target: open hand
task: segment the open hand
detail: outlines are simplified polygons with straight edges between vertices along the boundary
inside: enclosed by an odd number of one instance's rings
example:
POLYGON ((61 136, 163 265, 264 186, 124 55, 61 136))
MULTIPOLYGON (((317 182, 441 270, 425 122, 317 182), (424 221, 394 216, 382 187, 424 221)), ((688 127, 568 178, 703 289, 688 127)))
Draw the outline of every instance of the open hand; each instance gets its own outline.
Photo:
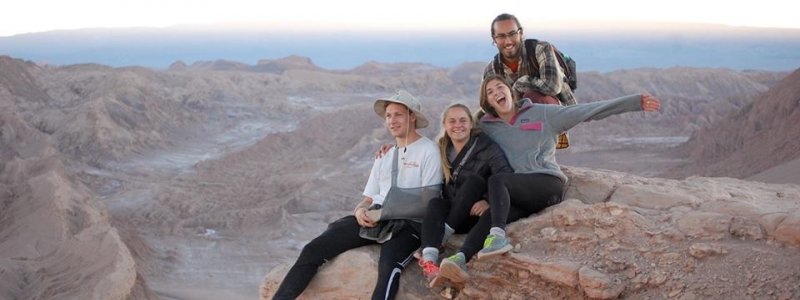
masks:
POLYGON ((658 111, 660 108, 660 100, 654 96, 653 96, 648 93, 643 93, 641 96, 641 106, 643 111, 648 112, 658 111))

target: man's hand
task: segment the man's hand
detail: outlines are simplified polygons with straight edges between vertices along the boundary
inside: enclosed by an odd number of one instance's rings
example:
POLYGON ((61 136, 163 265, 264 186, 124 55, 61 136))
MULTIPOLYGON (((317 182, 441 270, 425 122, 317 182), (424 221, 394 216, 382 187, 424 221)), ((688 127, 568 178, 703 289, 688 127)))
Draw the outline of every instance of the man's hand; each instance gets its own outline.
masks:
POLYGON ((368 217, 366 213, 367 209, 362 207, 363 208, 358 208, 355 212, 355 216, 357 220, 358 224, 364 227, 374 227, 378 224, 375 222, 368 217))
MULTIPOLYGON (((527 83, 530 82, 530 76, 528 75, 524 75, 517 78, 517 79, 512 85, 512 93, 523 94, 529 91, 531 86, 527 83)), ((519 99, 514 99, 517 100, 521 100, 519 99)))
POLYGON ((392 145, 390 144, 382 144, 379 149, 376 151, 375 156, 376 159, 382 158, 390 149, 391 151, 392 145))
POLYGON ((472 207, 470 211, 470 215, 477 216, 482 216, 489 208, 489 203, 485 200, 480 200, 476 202, 475 202, 472 207))
POLYGON ((372 203, 373 199, 369 197, 365 197, 356 207, 354 211, 354 216, 356 217, 358 224, 364 227, 373 227, 377 225, 377 223, 369 218, 366 213, 367 209, 372 203))

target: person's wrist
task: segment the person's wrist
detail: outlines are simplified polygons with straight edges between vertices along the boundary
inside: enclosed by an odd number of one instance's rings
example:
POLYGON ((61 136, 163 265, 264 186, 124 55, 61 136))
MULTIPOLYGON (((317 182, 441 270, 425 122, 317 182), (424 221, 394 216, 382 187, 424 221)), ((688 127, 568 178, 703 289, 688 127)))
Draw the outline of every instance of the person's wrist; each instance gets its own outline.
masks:
POLYGON ((358 212, 363 209, 365 212, 366 210, 366 208, 364 207, 357 207, 354 212, 354 216, 355 214, 356 216, 360 213, 358 212))

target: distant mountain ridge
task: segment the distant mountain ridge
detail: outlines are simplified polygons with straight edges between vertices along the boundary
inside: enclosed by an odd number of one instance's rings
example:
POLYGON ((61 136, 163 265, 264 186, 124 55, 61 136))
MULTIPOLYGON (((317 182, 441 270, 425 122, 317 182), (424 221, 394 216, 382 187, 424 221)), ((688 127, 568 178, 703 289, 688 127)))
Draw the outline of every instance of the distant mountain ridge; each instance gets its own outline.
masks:
MULTIPOLYGON (((42 63, 61 65, 92 62, 119 67, 135 65, 162 69, 179 60, 189 64, 196 62, 222 60, 254 63, 263 58, 275 58, 297 55, 311 58, 322 68, 336 70, 349 70, 370 61, 385 63, 416 62, 449 68, 468 61, 488 61, 497 51, 488 38, 488 27, 486 31, 378 32, 360 31, 279 32, 266 29, 225 29, 205 30, 189 28, 129 28, 125 29, 95 29, 65 30, 0 37, 0 53, 42 63)), ((578 71, 607 71, 648 67, 663 68, 680 66, 689 67, 717 67, 741 70, 750 69, 780 71, 788 71, 800 66, 800 29, 749 28, 713 25, 651 24, 647 26, 614 27, 604 30, 594 26, 569 30, 565 29, 526 27, 526 37, 550 41, 578 61, 578 71)))
MULTIPOLYGON (((222 120, 244 113, 248 115, 294 115, 314 106, 312 102, 302 104, 279 100, 288 97, 307 97, 321 99, 351 98, 355 95, 375 95, 401 88, 407 89, 422 97, 434 112, 448 103, 457 101, 476 106, 483 63, 464 63, 450 69, 419 63, 400 63, 390 64, 370 62, 348 71, 327 70, 317 66, 309 57, 293 56, 272 60, 261 60, 257 65, 221 60, 187 64, 176 61, 167 72, 138 67, 113 68, 95 64, 42 67, 32 63, 0 56, 0 84, 0 93, 15 95, 10 102, 0 101, 0 105, 19 112, 30 122, 45 132, 53 133, 62 152, 79 157, 88 162, 122 158, 128 155, 166 147, 172 142, 170 136, 175 129, 222 120), (237 107, 259 105, 260 110, 243 112, 237 107)), ((664 135, 687 136, 695 129, 707 125, 744 106, 752 95, 763 92, 786 74, 781 72, 749 71, 743 72, 725 69, 669 68, 625 70, 606 73, 580 72, 581 87, 577 91, 579 102, 588 102, 648 91, 666 100, 664 110, 645 122, 636 114, 613 117, 604 127, 580 126, 573 131, 577 139, 586 141, 575 144, 575 149, 607 141, 606 136, 664 135)))
POLYGON ((280 74, 287 70, 322 70, 312 62, 310 58, 295 55, 291 55, 286 57, 278 59, 261 59, 254 65, 249 65, 245 63, 234 61, 220 59, 212 61, 197 61, 189 65, 182 61, 174 61, 167 70, 174 71, 184 71, 188 70, 195 71, 238 71, 280 74))

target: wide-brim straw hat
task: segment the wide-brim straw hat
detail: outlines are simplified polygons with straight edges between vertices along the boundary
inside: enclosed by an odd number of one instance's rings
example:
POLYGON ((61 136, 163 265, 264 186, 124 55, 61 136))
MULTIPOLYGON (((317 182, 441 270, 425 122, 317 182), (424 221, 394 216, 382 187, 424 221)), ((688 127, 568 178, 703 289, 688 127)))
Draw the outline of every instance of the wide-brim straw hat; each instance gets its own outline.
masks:
POLYGON ((385 119, 385 110, 388 103, 397 103, 405 106, 414 113, 416 117, 415 128, 426 128, 429 124, 428 118, 422 113, 420 102, 411 94, 404 90, 398 90, 397 93, 390 97, 377 99, 374 104, 374 109, 377 115, 385 119))

